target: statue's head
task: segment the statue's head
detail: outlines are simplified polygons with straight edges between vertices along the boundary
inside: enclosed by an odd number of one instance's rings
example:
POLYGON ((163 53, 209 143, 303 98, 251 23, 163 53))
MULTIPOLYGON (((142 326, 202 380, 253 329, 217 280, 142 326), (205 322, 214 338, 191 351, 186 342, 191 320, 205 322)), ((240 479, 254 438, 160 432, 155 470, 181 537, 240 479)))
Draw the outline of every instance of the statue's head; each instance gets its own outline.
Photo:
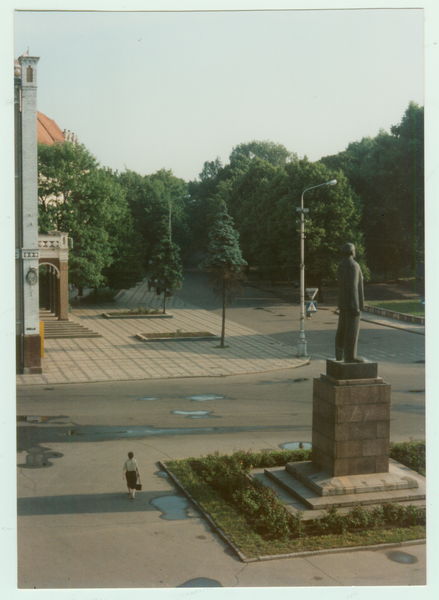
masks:
POLYGON ((350 243, 346 243, 342 248, 342 254, 347 257, 351 256, 355 257, 355 247, 354 245, 350 243))

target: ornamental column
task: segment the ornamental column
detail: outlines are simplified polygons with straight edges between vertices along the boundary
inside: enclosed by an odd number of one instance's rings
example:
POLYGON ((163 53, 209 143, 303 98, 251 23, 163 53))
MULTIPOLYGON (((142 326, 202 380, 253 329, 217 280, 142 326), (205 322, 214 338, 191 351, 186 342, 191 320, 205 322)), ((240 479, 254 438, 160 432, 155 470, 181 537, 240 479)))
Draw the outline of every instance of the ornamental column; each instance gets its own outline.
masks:
POLYGON ((20 223, 16 254, 20 264, 19 267, 21 291, 21 306, 18 307, 17 316, 21 324, 20 331, 21 358, 18 371, 25 374, 42 372, 41 363, 41 337, 39 333, 39 293, 38 270, 39 255, 38 240, 38 167, 37 144, 37 65, 40 58, 27 56, 23 56, 18 58, 21 69, 18 82, 18 130, 16 134, 18 161, 16 172, 19 179, 17 200, 20 223))

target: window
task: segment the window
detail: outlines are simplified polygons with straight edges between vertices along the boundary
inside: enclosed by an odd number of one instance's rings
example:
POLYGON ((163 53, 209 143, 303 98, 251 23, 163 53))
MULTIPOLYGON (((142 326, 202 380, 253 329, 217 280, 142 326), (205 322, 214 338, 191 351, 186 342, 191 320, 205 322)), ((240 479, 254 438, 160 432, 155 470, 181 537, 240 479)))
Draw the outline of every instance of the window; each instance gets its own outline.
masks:
POLYGON ((26 82, 33 82, 33 70, 31 66, 28 66, 26 70, 26 82))

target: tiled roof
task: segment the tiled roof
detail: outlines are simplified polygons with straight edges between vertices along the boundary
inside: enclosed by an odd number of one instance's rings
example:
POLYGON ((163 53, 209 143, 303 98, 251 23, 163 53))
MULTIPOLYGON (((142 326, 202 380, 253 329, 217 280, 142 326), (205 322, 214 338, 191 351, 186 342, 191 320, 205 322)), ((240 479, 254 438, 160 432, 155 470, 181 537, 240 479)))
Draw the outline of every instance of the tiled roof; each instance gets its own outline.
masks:
POLYGON ((56 142, 62 143, 64 141, 64 137, 62 132, 58 125, 52 120, 43 114, 37 111, 37 142, 48 145, 52 145, 56 142))

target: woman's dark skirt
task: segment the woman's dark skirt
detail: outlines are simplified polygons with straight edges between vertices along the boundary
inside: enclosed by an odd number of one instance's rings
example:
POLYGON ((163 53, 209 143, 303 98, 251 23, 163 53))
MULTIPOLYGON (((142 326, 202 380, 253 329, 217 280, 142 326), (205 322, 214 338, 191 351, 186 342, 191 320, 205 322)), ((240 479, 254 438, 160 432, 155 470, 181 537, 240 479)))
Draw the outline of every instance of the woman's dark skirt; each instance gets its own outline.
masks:
POLYGON ((137 480, 137 472, 135 471, 127 471, 126 474, 127 485, 129 489, 135 489, 136 484, 137 480))

